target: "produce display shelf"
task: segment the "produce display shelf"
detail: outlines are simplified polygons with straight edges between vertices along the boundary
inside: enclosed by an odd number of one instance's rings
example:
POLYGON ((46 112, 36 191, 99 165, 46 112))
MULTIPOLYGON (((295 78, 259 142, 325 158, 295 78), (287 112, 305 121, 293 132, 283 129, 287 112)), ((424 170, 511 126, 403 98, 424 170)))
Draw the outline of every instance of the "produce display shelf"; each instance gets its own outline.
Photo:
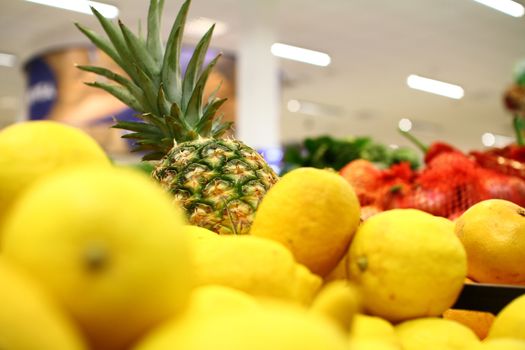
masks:
POLYGON ((514 299, 525 294, 525 287, 512 285, 487 284, 481 283, 466 283, 456 302, 453 307, 455 309, 459 309, 490 312, 496 314, 514 299))

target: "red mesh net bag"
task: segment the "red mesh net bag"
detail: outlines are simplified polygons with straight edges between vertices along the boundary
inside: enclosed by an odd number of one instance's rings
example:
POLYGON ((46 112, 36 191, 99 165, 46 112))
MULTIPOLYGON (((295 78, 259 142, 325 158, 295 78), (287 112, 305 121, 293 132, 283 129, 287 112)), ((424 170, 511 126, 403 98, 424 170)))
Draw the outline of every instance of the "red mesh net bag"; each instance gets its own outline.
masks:
POLYGON ((515 176, 513 172, 502 171, 500 167, 489 167, 472 154, 467 155, 446 144, 434 143, 427 151, 425 157, 425 168, 416 172, 412 171, 408 163, 396 164, 387 169, 380 170, 371 163, 364 160, 355 160, 342 169, 341 173, 355 189, 364 211, 371 214, 384 210, 399 208, 415 208, 435 215, 453 219, 457 217, 473 205, 483 200, 495 198, 508 200, 525 207, 525 177, 515 176))
MULTIPOLYGON (((519 177, 525 180, 525 160, 516 159, 510 158, 512 148, 510 146, 503 149, 495 149, 484 152, 473 151, 470 154, 475 158, 479 165, 485 168, 493 170, 506 175, 519 177)), ((525 150, 525 146, 521 148, 525 150)), ((525 151, 520 151, 524 153, 525 151)))
POLYGON ((435 157, 427 163, 427 167, 421 171, 414 181, 409 192, 401 202, 399 207, 406 208, 413 208, 425 211, 438 216, 453 218, 459 215, 471 206, 476 203, 489 197, 489 195, 478 180, 477 166, 475 162, 460 152, 447 152, 442 153, 435 157))
MULTIPOLYGON (((487 152, 472 152, 468 155, 445 143, 435 142, 428 148, 413 136, 406 132, 401 132, 425 153, 425 161, 426 167, 416 176, 410 191, 401 202, 401 207, 420 209, 435 215, 447 217, 452 219, 460 215, 471 206, 483 200, 495 198, 509 200, 521 206, 525 205, 525 147, 513 146, 487 152)), ((521 121, 515 118, 515 123, 521 121)), ((517 123, 515 128, 519 130, 517 123)))

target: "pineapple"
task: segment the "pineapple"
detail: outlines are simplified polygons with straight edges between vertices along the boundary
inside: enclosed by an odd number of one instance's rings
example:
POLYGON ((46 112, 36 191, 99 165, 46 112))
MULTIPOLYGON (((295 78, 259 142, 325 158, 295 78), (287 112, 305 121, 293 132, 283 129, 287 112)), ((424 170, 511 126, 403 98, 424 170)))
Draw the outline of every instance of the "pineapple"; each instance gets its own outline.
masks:
POLYGON ((175 20, 165 47, 160 37, 160 21, 164 0, 150 0, 146 38, 136 35, 119 21, 118 26, 91 8, 107 35, 107 39, 80 25, 76 25, 95 45, 111 57, 126 72, 128 78, 101 67, 77 66, 82 70, 95 73, 116 83, 94 82, 87 85, 105 90, 138 112, 139 122, 117 121, 113 127, 130 131, 122 137, 135 140, 136 145, 131 151, 146 152, 142 160, 155 162, 154 177, 175 199, 185 210, 190 223, 207 228, 221 234, 247 234, 256 210, 263 196, 279 178, 257 152, 237 139, 220 137, 231 127, 231 123, 222 123, 216 112, 225 101, 214 94, 204 103, 203 92, 207 79, 219 56, 203 67, 204 58, 210 42, 214 26, 204 35, 197 45, 183 77, 179 64, 183 31, 190 3, 188 0, 183 4, 175 20))

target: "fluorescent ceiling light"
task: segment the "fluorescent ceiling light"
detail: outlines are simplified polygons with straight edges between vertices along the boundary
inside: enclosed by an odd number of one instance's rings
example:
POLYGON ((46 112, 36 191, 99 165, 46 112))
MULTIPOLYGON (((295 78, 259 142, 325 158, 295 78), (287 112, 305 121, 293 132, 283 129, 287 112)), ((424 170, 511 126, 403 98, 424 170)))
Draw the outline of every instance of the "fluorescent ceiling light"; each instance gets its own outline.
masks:
POLYGON ((115 18, 118 16, 119 12, 118 8, 112 5, 102 3, 93 1, 83 0, 26 0, 26 1, 39 4, 58 8, 82 13, 91 15, 92 13, 90 7, 94 8, 101 13, 104 17, 109 18, 115 18))
POLYGON ((481 140, 483 145, 487 147, 502 147, 506 146, 514 141, 514 138, 512 137, 501 135, 494 134, 489 132, 487 132, 482 135, 481 140))
POLYGON ((412 121, 411 120, 406 118, 403 118, 399 120, 398 125, 399 129, 404 132, 407 132, 411 130, 413 125, 412 121))
POLYGON ((187 33, 189 36, 201 38, 210 28, 214 23, 215 25, 213 34, 215 37, 220 36, 226 33, 228 28, 225 23, 208 18, 204 17, 198 17, 200 18, 193 19, 188 22, 184 30, 186 35, 187 33))
POLYGON ((496 141, 495 135, 491 133, 484 133, 481 138, 482 144, 487 147, 491 147, 495 145, 496 141))
POLYGON ((331 63, 331 59, 329 55, 325 53, 320 52, 302 48, 288 45, 280 43, 274 43, 271 48, 271 53, 275 56, 287 59, 298 61, 315 65, 320 66, 327 66, 331 63))
POLYGON ((514 17, 521 17, 525 14, 525 10, 524 6, 514 1, 510 0, 473 0, 479 3, 514 17))
POLYGON ((14 67, 16 63, 16 56, 11 54, 5 53, 0 53, 0 66, 10 67, 14 67))
POLYGON ((464 95, 464 91, 462 87, 448 83, 423 77, 416 75, 410 75, 407 79, 407 85, 411 88, 435 94, 455 99, 461 99, 464 95))
POLYGON ((301 104, 298 100, 292 99, 293 100, 289 100, 287 104, 287 107, 290 112, 295 113, 299 112, 301 109, 301 104))

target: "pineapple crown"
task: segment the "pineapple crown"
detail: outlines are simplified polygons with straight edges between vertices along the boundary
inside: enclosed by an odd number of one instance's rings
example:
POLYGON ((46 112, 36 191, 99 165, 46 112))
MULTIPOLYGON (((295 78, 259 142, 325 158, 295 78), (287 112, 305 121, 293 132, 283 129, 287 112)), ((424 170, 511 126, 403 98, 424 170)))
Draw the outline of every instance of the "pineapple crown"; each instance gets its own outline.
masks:
POLYGON ((231 127, 231 122, 221 123, 222 116, 217 117, 216 112, 227 99, 215 97, 218 87, 205 104, 203 100, 204 89, 209 75, 220 56, 220 53, 207 65, 203 67, 204 60, 214 29, 214 24, 200 40, 196 46, 183 77, 180 66, 180 59, 183 32, 191 0, 184 1, 172 27, 165 47, 160 36, 161 15, 165 0, 150 0, 148 15, 146 39, 141 35, 136 35, 119 20, 118 25, 102 16, 95 8, 91 8, 107 36, 107 39, 75 22, 76 27, 97 47, 115 61, 129 77, 125 77, 102 67, 90 66, 76 66, 82 70, 94 73, 117 83, 92 82, 86 84, 106 91, 136 111, 142 122, 124 121, 117 121, 113 127, 132 131, 122 137, 135 140, 135 145, 131 151, 146 151, 143 160, 156 160, 162 158, 176 143, 194 140, 200 137, 218 137, 231 127))

